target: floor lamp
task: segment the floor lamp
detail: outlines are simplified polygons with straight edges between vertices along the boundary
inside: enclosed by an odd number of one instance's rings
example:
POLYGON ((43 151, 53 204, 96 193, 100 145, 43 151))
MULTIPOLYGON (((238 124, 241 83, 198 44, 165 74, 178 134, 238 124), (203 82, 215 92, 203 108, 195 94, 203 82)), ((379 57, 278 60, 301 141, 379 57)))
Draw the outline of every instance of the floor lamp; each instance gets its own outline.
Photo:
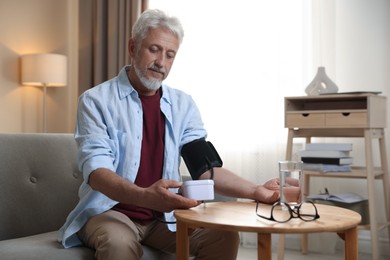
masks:
POLYGON ((49 54, 29 54, 21 56, 21 68, 22 72, 21 79, 23 85, 43 87, 43 132, 47 132, 47 112, 46 103, 47 91, 47 87, 64 87, 67 83, 67 57, 63 55, 57 54, 47 53, 49 54))

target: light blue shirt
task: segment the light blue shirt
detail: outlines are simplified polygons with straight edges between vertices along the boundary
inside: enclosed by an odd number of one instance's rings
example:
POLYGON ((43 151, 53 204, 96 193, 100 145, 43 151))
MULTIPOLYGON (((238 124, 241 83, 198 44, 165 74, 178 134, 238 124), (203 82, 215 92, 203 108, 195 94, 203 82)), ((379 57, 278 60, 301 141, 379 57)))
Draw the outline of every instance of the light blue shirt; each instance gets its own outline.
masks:
MULTIPOLYGON (((118 202, 111 199, 99 192, 92 190, 88 183, 88 179, 91 172, 98 168, 108 168, 129 181, 134 182, 136 178, 140 162, 142 136, 143 116, 142 106, 137 92, 130 83, 126 73, 130 66, 125 66, 116 77, 84 92, 79 99, 75 136, 79 149, 78 157, 79 167, 83 174, 84 180, 79 190, 80 201, 75 208, 69 215, 64 225, 59 231, 58 239, 65 248, 81 245, 76 233, 80 230, 90 217, 109 210, 118 202)), ((166 120, 165 127, 165 141, 163 175, 163 179, 180 180, 179 168, 180 164, 180 151, 182 146, 187 143, 200 138, 205 138, 207 134, 204 128, 200 113, 192 97, 179 90, 171 88, 163 84, 160 106, 166 120)), ((169 221, 173 218, 172 212, 164 217, 169 221)))

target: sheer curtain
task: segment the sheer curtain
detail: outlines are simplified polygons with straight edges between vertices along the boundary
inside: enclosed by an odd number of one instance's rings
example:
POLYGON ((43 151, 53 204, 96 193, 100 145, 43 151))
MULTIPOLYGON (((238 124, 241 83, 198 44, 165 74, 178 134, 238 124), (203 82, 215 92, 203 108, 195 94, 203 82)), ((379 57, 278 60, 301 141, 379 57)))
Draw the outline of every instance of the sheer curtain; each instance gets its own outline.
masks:
POLYGON ((149 7, 162 9, 182 20, 185 32, 184 40, 171 72, 166 82, 173 87, 181 89, 192 95, 201 111, 204 122, 209 134, 208 139, 214 144, 221 155, 225 166, 246 178, 261 183, 277 175, 277 161, 284 159, 287 136, 287 132, 284 128, 284 96, 305 95, 304 91, 311 78, 311 13, 310 1, 271 0, 267 1, 248 0, 244 1, 215 0, 211 1, 203 0, 182 1, 178 0, 149 0, 149 7))
POLYGON ((147 8, 148 0, 134 0, 130 1, 126 0, 84 0, 79 2, 80 6, 80 54, 80 62, 79 66, 80 70, 79 89, 80 94, 87 89, 108 79, 116 75, 123 66, 130 63, 129 57, 127 51, 127 43, 131 33, 132 26, 140 14, 147 8))

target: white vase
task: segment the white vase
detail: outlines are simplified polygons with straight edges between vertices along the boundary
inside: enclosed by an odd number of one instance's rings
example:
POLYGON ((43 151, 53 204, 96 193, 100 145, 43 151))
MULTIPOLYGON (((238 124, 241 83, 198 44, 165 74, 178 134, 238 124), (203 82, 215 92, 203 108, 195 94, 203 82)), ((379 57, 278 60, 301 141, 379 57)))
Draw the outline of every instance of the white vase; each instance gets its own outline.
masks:
POLYGON ((328 93, 336 93, 338 92, 338 88, 336 84, 326 75, 325 71, 325 67, 318 67, 318 69, 317 73, 311 82, 306 88, 305 91, 308 96, 321 95, 319 94, 328 93))

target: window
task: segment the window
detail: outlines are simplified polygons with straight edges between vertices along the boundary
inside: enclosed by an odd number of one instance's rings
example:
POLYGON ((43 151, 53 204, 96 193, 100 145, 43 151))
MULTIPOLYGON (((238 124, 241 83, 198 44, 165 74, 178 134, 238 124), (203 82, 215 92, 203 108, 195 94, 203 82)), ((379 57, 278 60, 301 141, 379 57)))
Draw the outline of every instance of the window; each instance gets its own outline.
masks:
POLYGON ((175 88, 180 89, 192 95, 198 106, 209 134, 208 138, 222 155, 225 165, 243 176, 256 181, 261 181, 277 175, 277 161, 284 158, 285 144, 288 135, 284 127, 284 96, 305 95, 304 91, 312 75, 307 75, 311 68, 310 1, 273 0, 267 1, 250 0, 242 1, 218 0, 209 1, 205 0, 149 0, 149 7, 161 9, 179 18, 183 25, 185 32, 184 40, 166 83, 175 88), (267 172, 275 175, 264 175, 267 172), (262 179, 258 179, 260 174, 262 179))

